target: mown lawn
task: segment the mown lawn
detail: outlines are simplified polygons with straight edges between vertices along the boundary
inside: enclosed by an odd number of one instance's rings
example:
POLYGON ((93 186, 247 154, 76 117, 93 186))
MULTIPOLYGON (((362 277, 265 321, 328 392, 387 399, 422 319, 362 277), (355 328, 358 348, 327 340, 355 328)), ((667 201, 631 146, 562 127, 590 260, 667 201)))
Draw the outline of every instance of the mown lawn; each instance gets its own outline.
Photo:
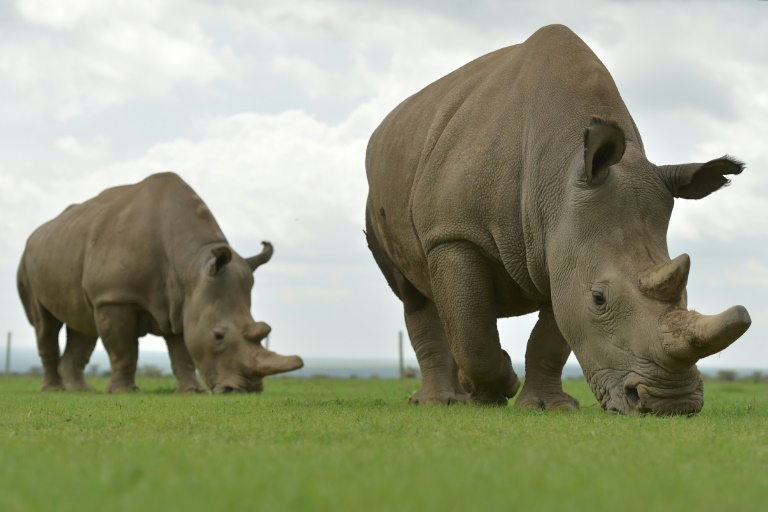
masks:
MULTIPOLYGON (((176 396, 172 379, 142 380, 140 394, 113 396, 94 393, 40 393, 37 378, 0 378, 0 511, 238 511, 380 511, 611 510, 634 511, 667 510, 723 511, 768 510, 768 383, 705 383, 705 408, 698 417, 620 417, 601 412, 584 381, 565 381, 565 388, 582 402, 578 413, 535 413, 506 408, 459 406, 409 406, 405 400, 418 384, 392 380, 270 379, 262 395, 176 396)), ((102 390, 107 381, 95 380, 91 383, 102 390)))

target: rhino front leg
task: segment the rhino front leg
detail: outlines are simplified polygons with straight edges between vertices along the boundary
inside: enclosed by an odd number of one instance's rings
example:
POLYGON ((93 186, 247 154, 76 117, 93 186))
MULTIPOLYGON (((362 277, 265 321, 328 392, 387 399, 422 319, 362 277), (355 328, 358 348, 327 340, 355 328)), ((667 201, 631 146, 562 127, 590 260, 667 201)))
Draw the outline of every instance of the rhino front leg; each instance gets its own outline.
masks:
POLYGON ((551 309, 547 308, 540 311, 538 320, 530 336, 526 351, 526 370, 525 381, 520 395, 515 402, 516 407, 531 409, 546 409, 575 410, 579 408, 579 402, 562 390, 562 370, 571 352, 570 348, 560 332, 551 309))
POLYGON ((447 336, 453 356, 460 370, 459 376, 461 384, 470 394, 473 402, 506 405, 508 399, 517 392, 520 383, 512 368, 509 356, 501 347, 496 324, 497 308, 492 273, 484 257, 475 246, 467 242, 453 242, 440 245, 429 253, 428 258, 434 300, 447 336))
POLYGON ((210 393, 209 389, 202 385, 197 375, 195 365, 187 349, 182 335, 164 336, 167 345, 172 368, 174 374, 178 381, 177 393, 210 393))
POLYGON ((98 338, 97 336, 91 336, 80 333, 67 326, 67 340, 65 350, 58 367, 58 371, 62 377, 64 385, 67 390, 88 391, 92 391, 95 389, 86 383, 84 375, 84 370, 95 348, 98 338))
POLYGON ((98 333, 110 358, 111 372, 110 382, 105 390, 106 393, 130 392, 139 390, 135 383, 135 377, 138 358, 138 318, 133 308, 129 306, 115 305, 103 305, 95 308, 95 318, 98 333))
POLYGON ((427 301, 423 307, 416 311, 409 311, 406 305, 405 320, 411 342, 419 363, 422 375, 422 381, 420 389, 410 399, 410 403, 433 403, 448 404, 458 402, 467 402, 470 398, 458 382, 458 368, 451 353, 449 344, 435 305, 433 301, 427 301))

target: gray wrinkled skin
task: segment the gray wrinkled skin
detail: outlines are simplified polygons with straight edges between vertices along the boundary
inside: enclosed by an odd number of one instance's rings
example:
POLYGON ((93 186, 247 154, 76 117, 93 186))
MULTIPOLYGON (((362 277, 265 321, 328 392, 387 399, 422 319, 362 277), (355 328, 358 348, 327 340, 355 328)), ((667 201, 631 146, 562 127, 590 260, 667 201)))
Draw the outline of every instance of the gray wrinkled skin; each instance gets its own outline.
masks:
POLYGON ((27 315, 34 328, 44 369, 43 390, 90 390, 82 373, 100 337, 110 357, 111 379, 106 392, 134 391, 139 338, 149 333, 165 337, 179 392, 209 392, 197 378, 196 367, 212 392, 262 391, 264 376, 299 368, 304 364, 298 356, 282 356, 263 348, 260 341, 270 333, 269 325, 254 321, 249 310, 254 269, 269 260, 274 249, 267 241, 261 254, 245 259, 232 250, 206 205, 187 184, 172 172, 153 175, 136 184, 112 188, 81 204, 70 206, 57 217, 38 228, 29 238, 18 271, 18 290, 27 315), (67 343, 63 356, 59 354, 58 333, 66 323, 67 343))
POLYGON ((387 116, 370 138, 366 160, 369 194, 366 210, 367 240, 376 262, 404 306, 406 324, 423 373, 422 387, 410 401, 442 403, 465 402, 504 404, 521 386, 499 342, 496 319, 539 311, 539 319, 527 344, 526 381, 515 405, 526 408, 575 409, 579 403, 561 390, 562 367, 573 350, 600 405, 611 412, 697 413, 703 405, 703 386, 695 361, 727 347, 750 327, 748 311, 739 305, 713 317, 686 310, 686 287, 690 263, 687 255, 669 258, 666 234, 675 198, 700 199, 721 188, 744 164, 726 156, 703 164, 655 165, 647 160, 639 133, 607 69, 584 43, 564 25, 543 27, 522 44, 504 48, 474 60, 405 100, 387 116))

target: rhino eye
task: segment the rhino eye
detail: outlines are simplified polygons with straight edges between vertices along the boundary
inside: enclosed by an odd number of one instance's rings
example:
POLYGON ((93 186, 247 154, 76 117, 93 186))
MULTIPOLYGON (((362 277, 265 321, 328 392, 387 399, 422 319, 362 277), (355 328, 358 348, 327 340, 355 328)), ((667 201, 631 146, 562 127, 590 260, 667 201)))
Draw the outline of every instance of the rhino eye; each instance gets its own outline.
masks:
POLYGON ((593 291, 592 293, 592 297, 593 301, 596 306, 604 306, 606 302, 606 301, 605 297, 603 293, 598 291, 593 291))
POLYGON ((225 337, 223 332, 218 330, 215 330, 214 333, 214 337, 217 341, 221 341, 224 340, 224 336, 225 337))

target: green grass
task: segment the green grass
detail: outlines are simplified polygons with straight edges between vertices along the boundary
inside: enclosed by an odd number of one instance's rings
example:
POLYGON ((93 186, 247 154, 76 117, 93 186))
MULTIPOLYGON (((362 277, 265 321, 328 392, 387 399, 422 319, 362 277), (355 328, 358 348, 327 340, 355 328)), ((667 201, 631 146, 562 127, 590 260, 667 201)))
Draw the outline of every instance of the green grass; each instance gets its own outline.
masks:
MULTIPOLYGON (((705 383, 705 408, 698 417, 620 417, 601 412, 584 381, 565 381, 565 389, 581 401, 583 409, 576 413, 525 412, 509 408, 458 406, 408 406, 406 399, 418 383, 391 380, 269 379, 262 395, 176 396, 173 379, 140 380, 141 394, 109 396, 98 393, 40 393, 37 378, 0 378, 0 511, 227 511, 246 510, 347 511, 611 510, 634 511, 665 510, 764 510, 768 505, 768 383, 705 383)), ((103 390, 104 379, 91 382, 103 390)))

